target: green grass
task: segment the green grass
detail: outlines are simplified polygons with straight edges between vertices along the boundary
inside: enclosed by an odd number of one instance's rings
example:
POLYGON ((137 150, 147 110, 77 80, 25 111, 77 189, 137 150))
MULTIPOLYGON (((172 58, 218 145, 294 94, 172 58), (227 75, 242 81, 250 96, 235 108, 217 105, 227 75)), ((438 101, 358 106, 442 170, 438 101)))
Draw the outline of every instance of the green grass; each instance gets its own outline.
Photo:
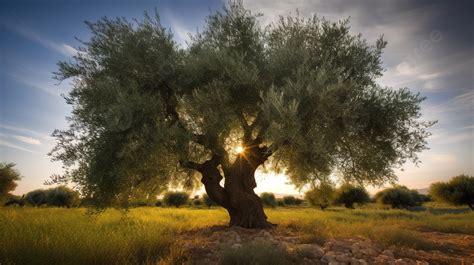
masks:
MULTIPOLYGON (((227 223, 227 213, 221 209, 210 209, 135 208, 126 213, 111 209, 99 215, 89 216, 84 209, 26 208, 0 208, 0 264, 151 264, 168 255, 177 234, 182 231, 196 229, 213 225, 222 225, 227 223)), ((307 208, 278 208, 265 210, 270 221, 279 224, 278 229, 294 229, 304 234, 303 241, 320 243, 329 237, 344 238, 361 235, 383 243, 408 246, 425 249, 436 248, 421 236, 420 232, 435 231, 450 233, 461 233, 474 235, 474 213, 470 212, 458 213, 434 214, 429 211, 419 212, 412 212, 401 210, 383 210, 371 209, 349 210, 336 208, 323 211, 307 208)))

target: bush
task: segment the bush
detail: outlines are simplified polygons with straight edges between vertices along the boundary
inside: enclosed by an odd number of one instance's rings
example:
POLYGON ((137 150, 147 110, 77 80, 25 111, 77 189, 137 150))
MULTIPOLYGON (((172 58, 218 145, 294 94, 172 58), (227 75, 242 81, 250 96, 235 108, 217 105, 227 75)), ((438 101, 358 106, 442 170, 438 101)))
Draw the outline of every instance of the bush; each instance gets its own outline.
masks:
POLYGON ((8 197, 9 196, 11 191, 15 189, 17 185, 16 181, 19 181, 21 178, 20 173, 14 168, 16 164, 10 163, 0 163, 0 199, 4 199, 8 197))
POLYGON ((287 205, 295 205, 296 198, 293 196, 284 196, 283 199, 284 204, 287 205))
POLYGON ((280 198, 278 199, 277 200, 277 206, 282 207, 286 206, 285 205, 284 201, 282 201, 284 200, 280 198))
POLYGON ((180 206, 187 204, 189 200, 189 196, 187 193, 183 192, 169 192, 165 194, 163 200, 166 205, 170 206, 174 206, 177 208, 180 206))
POLYGON ((322 183, 318 186, 317 186, 305 193, 305 198, 310 205, 313 206, 317 206, 321 208, 323 210, 329 206, 333 201, 334 199, 335 193, 334 189, 331 184, 322 183))
POLYGON ((157 200, 157 203, 156 201, 155 206, 160 207, 164 206, 163 205, 163 201, 161 200, 157 200))
POLYGON ((55 188, 49 189, 46 191, 47 199, 47 204, 51 206, 63 207, 67 207, 68 208, 72 206, 77 206, 79 203, 79 193, 67 187, 63 186, 60 186, 55 188))
POLYGON ((299 199, 301 198, 296 198, 295 201, 295 205, 298 206, 302 205, 304 201, 305 200, 299 199))
POLYGON ((47 191, 42 189, 37 189, 39 190, 34 190, 26 194, 26 201, 33 206, 39 207, 40 206, 48 203, 48 198, 47 191))
POLYGON ((406 187, 402 186, 396 186, 391 188, 387 188, 383 190, 378 192, 374 197, 377 202, 382 204, 391 205, 391 207, 398 209, 419 206, 424 202, 425 198, 418 193, 418 192, 414 190, 410 190, 406 187))
POLYGON ((470 209, 474 211, 474 177, 466 175, 461 175, 452 178, 449 182, 443 182, 433 183, 430 187, 429 194, 435 201, 439 201, 449 203, 455 205, 467 205, 470 209))
POLYGON ((5 200, 4 206, 13 206, 15 205, 20 206, 24 206, 25 204, 25 198, 24 200, 25 195, 22 196, 22 197, 15 195, 8 195, 10 196, 6 197, 6 202, 5 200))
POLYGON ((350 184, 346 183, 347 184, 344 184, 336 190, 335 197, 335 201, 333 201, 337 204, 342 204, 347 208, 354 209, 354 205, 355 203, 360 204, 364 204, 370 202, 370 197, 368 193, 363 186, 354 186, 350 184))
POLYGON ((199 199, 195 199, 192 201, 192 205, 196 207, 203 205, 203 204, 202 200, 199 199))
POLYGON ((269 193, 265 192, 260 194, 260 197, 264 206, 271 207, 276 207, 277 205, 276 199, 273 193, 269 193))
POLYGON ((291 264, 288 253, 284 250, 269 243, 262 242, 262 243, 253 242, 248 244, 245 244, 239 247, 229 247, 223 250, 221 254, 221 264, 230 265, 255 264, 264 265, 278 265, 291 264))

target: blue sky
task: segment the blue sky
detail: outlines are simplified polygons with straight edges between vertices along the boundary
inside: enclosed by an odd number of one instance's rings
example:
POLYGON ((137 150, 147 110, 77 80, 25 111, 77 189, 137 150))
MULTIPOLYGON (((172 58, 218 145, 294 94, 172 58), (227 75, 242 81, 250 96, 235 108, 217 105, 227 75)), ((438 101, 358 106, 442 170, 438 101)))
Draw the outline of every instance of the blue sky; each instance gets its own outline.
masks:
MULTIPOLYGON (((407 87, 429 98, 422 104, 426 120, 439 120, 432 130, 433 136, 429 138, 430 150, 421 153, 422 164, 417 167, 408 163, 403 171, 397 170, 401 184, 414 188, 424 188, 434 181, 444 180, 461 173, 474 174, 474 113, 473 108, 474 92, 473 88, 474 64, 474 21, 471 15, 474 11, 474 2, 470 1, 321 1, 294 0, 281 2, 269 0, 243 1, 252 11, 264 13, 259 22, 265 25, 277 19, 278 15, 295 14, 297 8, 301 16, 319 15, 334 20, 351 17, 352 32, 361 34, 371 42, 384 33, 388 46, 383 56, 386 70, 384 77, 379 80, 381 84, 393 87, 407 87)), ((184 44, 189 33, 201 28, 210 11, 221 9, 224 4, 220 1, 50 1, 38 0, 34 1, 14 0, 0 2, 0 161, 15 163, 24 177, 15 193, 21 194, 41 186, 51 173, 61 173, 61 164, 51 162, 47 154, 55 144, 50 135, 55 128, 66 128, 65 116, 69 115, 70 109, 60 95, 68 92, 69 82, 58 84, 52 77, 58 60, 69 60, 79 43, 74 36, 87 41, 89 33, 83 21, 95 21, 104 16, 113 17, 140 18, 145 10, 151 13, 157 8, 164 25, 171 28, 178 43, 184 44)), ((292 186, 287 184, 284 176, 260 176, 257 191, 272 191, 280 193, 293 193, 292 186)))

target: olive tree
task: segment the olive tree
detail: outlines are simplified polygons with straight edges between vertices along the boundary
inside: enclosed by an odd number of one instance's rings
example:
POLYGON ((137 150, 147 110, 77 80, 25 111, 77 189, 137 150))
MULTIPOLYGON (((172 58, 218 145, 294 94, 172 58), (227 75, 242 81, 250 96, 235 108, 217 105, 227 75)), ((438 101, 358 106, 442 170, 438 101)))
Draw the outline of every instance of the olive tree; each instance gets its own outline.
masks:
POLYGON ((365 184, 379 184, 396 179, 393 169, 408 160, 417 161, 417 153, 426 147, 427 128, 432 123, 420 120, 420 102, 424 99, 406 88, 394 89, 380 86, 375 81, 383 72, 381 53, 387 42, 381 38, 371 45, 360 36, 350 34, 348 21, 333 23, 320 18, 285 17, 264 28, 259 25, 256 15, 245 9, 240 2, 230 2, 224 9, 208 16, 204 29, 192 36, 186 47, 177 45, 171 32, 161 25, 158 15, 131 22, 123 18, 111 19, 105 18, 95 22, 86 22, 92 34, 89 40, 85 41, 72 62, 60 62, 56 77, 59 81, 68 80, 74 84, 65 101, 73 107, 68 129, 54 131, 58 143, 51 153, 52 157, 65 163, 66 172, 58 181, 72 181, 100 205, 120 204, 127 200, 134 188, 151 182, 159 186, 195 187, 201 182, 210 198, 228 211, 231 225, 253 228, 270 227, 260 198, 255 192, 255 172, 265 163, 267 168, 286 173, 297 188, 335 172, 344 179, 365 184))
POLYGON ((404 186, 394 186, 396 187, 387 188, 375 194, 374 199, 378 202, 384 204, 391 205, 391 207, 397 209, 404 208, 421 205, 425 200, 425 198, 415 190, 410 190, 404 186))
POLYGON ((2 200, 11 196, 10 192, 14 190, 17 186, 16 180, 18 182, 21 178, 20 173, 14 168, 16 164, 10 163, 0 163, 0 200, 2 200))
POLYGON ((169 206, 174 206, 177 208, 178 208, 183 205, 186 205, 189 201, 189 196, 187 193, 183 192, 168 192, 164 195, 163 199, 164 203, 169 206))
POLYGON ((271 207, 273 208, 277 206, 277 201, 274 194, 272 193, 265 192, 261 194, 260 193, 260 198, 264 206, 271 207))
POLYGON ((343 204, 345 208, 354 209, 354 204, 365 204, 370 202, 370 196, 364 187, 352 185, 348 183, 342 185, 336 190, 335 195, 334 203, 339 204, 343 204))
POLYGON ((453 177, 450 181, 446 182, 440 182, 434 183, 430 186, 429 193, 431 197, 435 200, 449 203, 455 205, 467 205, 470 209, 474 211, 474 177, 466 175, 461 175, 459 176, 453 177))
POLYGON ((305 198, 311 206, 318 206, 323 210, 329 206, 333 201, 335 196, 335 191, 332 183, 324 182, 323 182, 318 185, 313 186, 312 188, 305 193, 305 198))

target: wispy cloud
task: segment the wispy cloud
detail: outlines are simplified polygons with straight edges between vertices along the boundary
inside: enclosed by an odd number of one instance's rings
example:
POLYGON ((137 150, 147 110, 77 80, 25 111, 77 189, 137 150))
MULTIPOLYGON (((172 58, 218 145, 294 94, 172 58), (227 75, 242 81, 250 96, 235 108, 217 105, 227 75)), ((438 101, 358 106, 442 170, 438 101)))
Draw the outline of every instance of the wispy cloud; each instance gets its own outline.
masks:
POLYGON ((21 127, 4 124, 0 124, 0 128, 3 129, 10 131, 18 132, 32 136, 31 138, 37 138, 45 140, 51 140, 52 138, 47 134, 30 129, 21 127))
POLYGON ((20 35, 25 38, 35 42, 51 50, 62 54, 66 56, 72 56, 76 54, 77 50, 73 47, 65 43, 60 43, 53 41, 46 37, 33 30, 27 26, 19 23, 13 23, 9 21, 0 21, 7 29, 20 35))
POLYGON ((2 139, 0 139, 0 146, 3 146, 15 149, 22 151, 29 152, 29 153, 33 153, 37 154, 39 152, 32 150, 28 149, 23 147, 9 142, 2 139))
POLYGON ((62 93, 58 90, 60 89, 55 89, 54 85, 40 80, 32 80, 31 77, 25 76, 21 76, 17 74, 13 73, 7 73, 8 76, 12 78, 16 81, 23 84, 33 88, 38 89, 51 95, 56 96, 60 96, 61 94, 62 93))
POLYGON ((13 135, 14 138, 22 142, 27 143, 33 145, 41 145, 41 141, 38 139, 32 137, 28 137, 19 135, 13 135))

